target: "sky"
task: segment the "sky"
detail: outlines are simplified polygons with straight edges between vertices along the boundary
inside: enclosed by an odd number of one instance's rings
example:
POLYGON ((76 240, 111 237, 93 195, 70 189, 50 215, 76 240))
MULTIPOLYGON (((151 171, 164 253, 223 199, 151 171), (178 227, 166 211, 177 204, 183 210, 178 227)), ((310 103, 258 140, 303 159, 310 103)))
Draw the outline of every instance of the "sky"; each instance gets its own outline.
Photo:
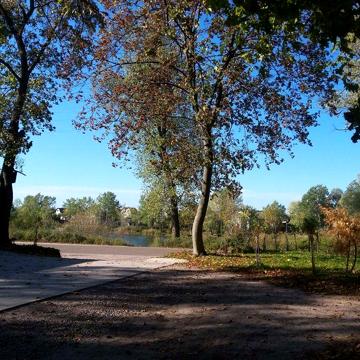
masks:
MULTIPOLYGON (((81 107, 74 103, 63 103, 53 108, 56 131, 35 137, 30 152, 23 157, 23 171, 26 176, 19 174, 14 189, 14 199, 22 199, 27 195, 34 195, 38 193, 57 197, 57 206, 62 206, 63 202, 70 197, 90 196, 94 198, 106 191, 113 191, 122 205, 137 207, 143 186, 140 180, 136 178, 130 163, 126 168, 112 167, 113 159, 105 143, 99 143, 93 140, 91 134, 85 134, 73 128, 72 123, 81 107)), ((282 165, 273 165, 269 171, 264 166, 259 169, 255 169, 239 176, 239 180, 243 188, 243 202, 259 209, 276 200, 287 207, 291 201, 300 200, 302 195, 312 186, 320 184, 326 185, 330 190, 336 187, 345 190, 349 183, 357 178, 360 173, 360 143, 354 145, 351 141, 351 132, 338 130, 344 128, 344 122, 339 118, 331 118, 324 113, 319 120, 320 125, 309 132, 314 147, 299 145, 294 147, 295 158, 286 155, 282 165)))

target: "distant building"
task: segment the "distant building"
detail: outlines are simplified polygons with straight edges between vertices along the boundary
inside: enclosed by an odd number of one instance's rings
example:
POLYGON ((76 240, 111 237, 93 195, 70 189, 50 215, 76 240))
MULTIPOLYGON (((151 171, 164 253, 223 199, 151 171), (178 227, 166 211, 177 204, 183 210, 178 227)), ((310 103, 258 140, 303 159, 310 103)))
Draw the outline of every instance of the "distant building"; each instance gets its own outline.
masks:
POLYGON ((122 219, 122 225, 126 226, 130 226, 133 225, 134 221, 134 216, 137 212, 137 209, 132 207, 124 207, 120 210, 122 219))
POLYGON ((66 222, 68 220, 64 215, 66 208, 60 207, 58 208, 56 208, 55 214, 61 223, 62 222, 66 222))

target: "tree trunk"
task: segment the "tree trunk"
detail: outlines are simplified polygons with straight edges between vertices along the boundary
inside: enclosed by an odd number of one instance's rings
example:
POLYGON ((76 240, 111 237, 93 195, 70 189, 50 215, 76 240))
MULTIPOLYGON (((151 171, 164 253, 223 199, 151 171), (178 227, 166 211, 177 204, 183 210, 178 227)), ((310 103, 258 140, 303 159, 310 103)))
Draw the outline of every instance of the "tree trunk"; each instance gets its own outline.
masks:
POLYGON ((351 242, 349 239, 348 244, 346 263, 346 272, 348 272, 350 259, 351 246, 351 242))
POLYGON ((25 47, 20 49, 21 57, 21 76, 20 80, 13 112, 11 118, 11 122, 9 130, 10 140, 10 144, 6 144, 8 148, 5 154, 3 164, 0 175, 0 247, 7 247, 11 245, 11 242, 9 236, 9 227, 10 217, 13 200, 13 184, 16 180, 15 162, 17 154, 20 152, 21 145, 19 143, 24 136, 23 131, 19 131, 19 125, 27 95, 28 84, 30 73, 28 72, 27 55, 25 51, 25 47))
POLYGON ((256 235, 256 266, 259 267, 260 265, 260 248, 259 239, 259 235, 256 235))
POLYGON ((285 233, 286 248, 286 251, 289 251, 290 249, 289 245, 289 241, 287 233, 285 233))
POLYGON ((274 236, 274 240, 275 252, 279 251, 278 250, 277 234, 276 232, 272 235, 274 236))
POLYGON ((319 248, 320 242, 319 232, 317 230, 316 235, 316 251, 319 252, 319 248))
POLYGON ((264 234, 263 241, 263 252, 266 252, 267 251, 266 240, 266 234, 264 234))
POLYGON ((11 160, 5 159, 1 172, 0 177, 0 247, 3 248, 10 247, 11 243, 9 236, 9 224, 11 211, 13 200, 13 183, 15 182, 16 174, 14 170, 15 159, 14 156, 11 160))
POLYGON ((312 274, 314 275, 316 274, 315 257, 315 250, 314 237, 312 233, 309 233, 308 235, 309 241, 311 252, 311 256, 312 270, 312 274))
POLYGON ((203 168, 203 173, 201 185, 201 193, 199 203, 196 214, 194 220, 192 230, 193 254, 197 256, 206 255, 206 253, 203 241, 203 227, 208 206, 210 196, 211 188, 212 168, 213 158, 212 147, 210 138, 209 138, 203 142, 204 146, 204 152, 206 163, 203 168))
POLYGON ((296 233, 293 234, 294 236, 295 250, 297 251, 298 250, 297 241, 296 233))
POLYGON ((357 258, 357 243, 355 239, 354 244, 354 257, 352 266, 350 271, 353 272, 354 272, 356 266, 357 258))
POLYGON ((171 210, 172 230, 172 236, 175 238, 180 238, 180 222, 179 217, 178 204, 176 196, 172 196, 171 201, 171 210))

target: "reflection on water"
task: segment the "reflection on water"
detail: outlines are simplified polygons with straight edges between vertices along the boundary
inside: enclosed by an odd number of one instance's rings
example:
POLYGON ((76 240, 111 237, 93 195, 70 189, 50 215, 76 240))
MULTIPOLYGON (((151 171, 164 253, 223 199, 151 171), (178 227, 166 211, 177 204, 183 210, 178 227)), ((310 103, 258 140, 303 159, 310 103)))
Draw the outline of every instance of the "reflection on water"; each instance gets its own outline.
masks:
POLYGON ((121 239, 123 239, 127 244, 135 246, 150 246, 153 239, 150 237, 145 235, 137 234, 133 235, 129 235, 123 234, 125 235, 121 235, 121 239))
POLYGON ((185 237, 181 239, 173 239, 169 236, 166 236, 165 234, 154 236, 145 235, 141 234, 109 234, 107 237, 108 240, 123 240, 127 245, 132 246, 141 246, 148 247, 146 246, 161 247, 165 246, 168 247, 191 247, 191 237, 185 237))

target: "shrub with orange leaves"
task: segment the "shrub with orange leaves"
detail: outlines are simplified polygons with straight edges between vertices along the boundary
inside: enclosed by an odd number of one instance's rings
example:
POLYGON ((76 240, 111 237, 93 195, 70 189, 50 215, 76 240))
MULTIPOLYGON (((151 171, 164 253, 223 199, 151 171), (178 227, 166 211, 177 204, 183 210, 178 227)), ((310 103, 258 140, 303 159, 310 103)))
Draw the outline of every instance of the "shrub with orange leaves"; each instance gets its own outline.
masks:
POLYGON ((339 207, 334 209, 326 208, 321 208, 325 216, 325 220, 329 227, 329 232, 336 236, 335 250, 347 256, 346 264, 346 271, 348 271, 351 254, 353 251, 353 260, 351 270, 352 272, 355 268, 357 259, 357 249, 360 242, 360 214, 350 215, 347 209, 339 207))

